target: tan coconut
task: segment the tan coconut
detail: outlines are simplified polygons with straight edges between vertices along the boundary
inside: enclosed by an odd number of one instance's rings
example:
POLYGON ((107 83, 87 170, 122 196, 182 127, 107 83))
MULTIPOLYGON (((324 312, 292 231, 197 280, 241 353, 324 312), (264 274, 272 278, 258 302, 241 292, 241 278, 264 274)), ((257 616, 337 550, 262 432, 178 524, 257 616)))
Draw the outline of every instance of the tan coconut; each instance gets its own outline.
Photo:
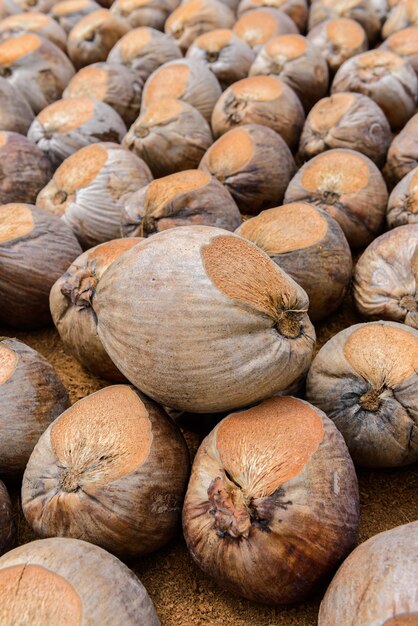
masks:
POLYGON ((255 57, 255 53, 251 47, 231 30, 227 29, 215 29, 196 38, 187 51, 186 57, 192 59, 202 62, 213 72, 218 79, 221 85, 226 87, 235 82, 247 77, 251 65, 255 57))
POLYGON ((352 260, 349 246, 342 230, 338 223, 322 209, 306 203, 292 203, 283 206, 272 208, 251 219, 247 220, 237 229, 236 233, 257 245, 282 269, 294 279, 306 292, 309 298, 308 314, 313 321, 320 320, 334 312, 341 304, 350 284, 352 269, 352 260))
POLYGON ((387 210, 387 225, 391 228, 408 224, 418 224, 418 167, 408 173, 398 184, 393 190, 389 198, 387 210))
POLYGON ((1 480, 0 483, 0 556, 12 548, 15 536, 15 528, 12 515, 12 506, 10 498, 5 485, 1 480))
POLYGON ((246 12, 238 19, 233 28, 236 35, 244 40, 258 53, 262 46, 272 38, 281 35, 299 33, 298 28, 291 18, 279 9, 264 7, 255 10, 246 12))
POLYGON ((195 107, 207 121, 210 121, 213 109, 221 94, 221 89, 218 81, 214 74, 201 62, 191 59, 183 59, 169 62, 164 64, 151 74, 144 86, 142 100, 142 108, 141 112, 145 112, 151 103, 162 98, 173 98, 182 100, 195 107))
POLYGON ((182 58, 182 54, 177 44, 173 41, 171 37, 152 28, 143 27, 131 30, 118 41, 109 53, 107 60, 108 62, 124 65, 135 72, 139 79, 144 82, 154 71, 167 62, 182 58))
POLYGON ((133 388, 127 385, 114 385, 103 389, 80 400, 56 419, 40 438, 28 462, 22 484, 22 505, 25 517, 37 534, 43 537, 54 536, 81 537, 123 557, 143 555, 158 549, 173 537, 179 526, 182 504, 189 474, 189 455, 187 445, 179 429, 161 407, 133 388))
POLYGON ((123 19, 113 14, 107 9, 101 8, 85 16, 73 27, 68 36, 67 48, 69 57, 77 69, 96 62, 105 61, 110 51, 118 40, 129 31, 129 24, 123 19))
POLYGON ((149 626, 161 626, 146 590, 133 573, 117 558, 98 547, 77 539, 51 538, 25 544, 4 555, 0 561, 0 591, 2 599, 0 607, 0 622, 4 624, 23 623, 39 626, 81 626, 87 622, 108 625, 112 622, 126 626, 142 624, 149 626))
POLYGON ((388 50, 404 58, 413 68, 418 75, 418 20, 417 25, 395 32, 384 41, 380 48, 388 50))
POLYGON ((0 131, 12 131, 25 136, 34 118, 33 112, 29 104, 20 91, 5 79, 0 77, 0 131))
POLYGON ((26 99, 36 114, 53 102, 60 98, 65 87, 75 73, 74 68, 65 54, 51 42, 33 33, 25 33, 11 38, 0 43, 0 75, 17 88, 26 99))
POLYGON ((126 20, 129 24, 131 28, 144 27, 149 27, 163 31, 164 24, 176 4, 169 0, 116 0, 111 3, 110 9, 113 14, 126 20))
POLYGON ((0 324, 17 328, 34 328, 48 324, 51 320, 49 309, 49 292, 53 284, 82 251, 70 228, 57 217, 31 205, 13 203, 0 206, 0 302, 0 324))
POLYGON ((0 7, 0 14, 2 18, 7 16, 29 12, 38 12, 46 14, 49 12, 57 0, 2 0, 0 7))
POLYGON ((291 88, 278 78, 271 76, 253 76, 237 82, 229 87, 218 100, 212 113, 212 128, 216 138, 237 126, 244 124, 258 124, 267 126, 278 132, 292 150, 297 147, 304 120, 304 111, 299 99, 291 88))
POLYGON ((127 253, 104 274, 93 298, 93 308, 98 318, 98 334, 111 358, 126 377, 142 391, 165 406, 196 412, 217 412, 239 406, 245 406, 289 387, 305 370, 310 361, 316 334, 306 312, 308 305, 306 293, 255 245, 225 230, 206 226, 184 226, 156 234, 127 253), (129 309, 130 324, 120 324, 129 309), (141 294, 139 299, 134 284, 139 286, 141 294))
POLYGON ((241 0, 239 4, 237 13, 239 17, 244 13, 250 10, 254 10, 263 7, 277 8, 287 14, 294 22, 301 32, 305 32, 308 16, 308 4, 307 0, 241 0))
MULTIPOLYGON (((2 413, 0 417, 0 426, 2 434, 0 442, 0 474, 5 475, 19 474, 23 472, 32 451, 39 438, 53 420, 61 414, 69 405, 67 391, 51 365, 38 352, 16 339, 0 338, 0 400, 2 407, 2 413)), ((0 530, 0 553, 2 545, 1 538, 2 534, 0 530)), ((0 529, 1 525, 1 504, 0 506, 0 529)))
POLYGON ((395 185, 405 176, 418 165, 418 112, 409 121, 397 136, 393 140, 388 151, 387 158, 387 162, 384 171, 385 177, 391 186, 395 185))
POLYGON ((370 243, 383 228, 388 196, 387 188, 380 172, 374 163, 366 156, 353 150, 341 149, 333 149, 320 154, 304 164, 291 181, 286 191, 284 202, 306 202, 314 204, 327 211, 340 225, 351 247, 362 247, 370 243))
POLYGON ((28 33, 34 33, 49 40, 58 47, 65 52, 66 48, 66 41, 67 37, 65 32, 59 24, 51 17, 42 13, 30 12, 10 16, 0 21, 0 42, 17 34, 28 33))
POLYGON ((312 109, 306 119, 301 135, 298 154, 301 161, 306 161, 323 152, 330 149, 343 148, 351 149, 366 155, 380 168, 384 165, 392 137, 390 126, 381 108, 370 98, 362 94, 341 92, 320 100, 312 109))
POLYGON ((414 114, 416 108, 418 93, 418 79, 412 66, 401 57, 389 51, 377 49, 356 56, 346 61, 340 68, 336 74, 331 89, 332 93, 351 91, 365 94, 372 98, 382 109, 393 129, 402 129, 407 122, 414 114))
POLYGON ((271 604, 282 604, 304 600, 324 577, 351 551, 357 540, 359 513, 357 480, 352 462, 341 434, 323 412, 304 401, 291 397, 271 398, 252 408, 231 414, 221 421, 203 441, 196 455, 183 509, 183 525, 186 542, 193 558, 199 566, 225 589, 255 601, 271 604))
POLYGON ((101 8, 100 5, 94 0, 61 0, 51 7, 50 15, 54 18, 67 34, 71 31, 74 26, 85 16, 101 8))
POLYGON ((311 5, 309 19, 309 30, 312 30, 316 25, 329 19, 344 18, 352 19, 358 22, 364 29, 371 44, 379 37, 382 25, 386 17, 387 4, 387 0, 314 0, 311 5))
POLYGON ((332 626, 350 621, 356 624, 369 624, 376 623, 385 626, 416 626, 418 618, 418 603, 415 591, 418 571, 415 546, 418 540, 418 522, 412 522, 373 536, 354 550, 338 570, 328 589, 320 607, 318 626, 332 626))
POLYGON ((364 29, 357 21, 347 18, 334 18, 336 19, 325 20, 310 30, 307 35, 308 40, 319 48, 328 64, 331 73, 335 73, 346 60, 368 50, 368 41, 366 33, 364 29))
POLYGON ((287 185, 295 172, 295 164, 291 153, 286 143, 278 134, 268 127, 257 124, 246 124, 233 129, 221 136, 208 150, 200 163, 199 168, 215 176, 228 190, 244 215, 255 215, 264 209, 276 206, 282 202, 287 185))
POLYGON ((59 166, 66 158, 81 148, 91 144, 103 141, 120 143, 126 132, 126 127, 122 119, 114 109, 104 102, 86 97, 78 97, 59 100, 45 108, 35 119, 28 132, 28 138, 36 144, 48 156, 55 167, 59 166))
POLYGON ((156 180, 141 189, 129 197, 121 213, 121 233, 125 236, 136 236, 145 237, 174 227, 196 225, 215 226, 226 230, 233 231, 241 224, 241 217, 238 209, 230 194, 216 178, 207 173, 200 170, 186 170, 156 180))
POLYGON ((389 37, 393 34, 406 28, 412 26, 418 26, 418 7, 415 0, 400 0, 391 10, 385 23, 382 29, 382 37, 385 39, 389 37))
POLYGON ((127 126, 132 124, 139 114, 142 91, 142 82, 133 71, 126 67, 116 63, 101 62, 93 64, 81 69, 72 79, 63 93, 63 98, 79 98, 86 97, 102 101, 112 107, 121 117, 127 126))
POLYGON ((304 37, 297 34, 290 34, 272 38, 262 47, 250 69, 249 75, 273 75, 278 77, 293 89, 299 98, 306 111, 310 110, 315 103, 327 94, 329 76, 327 64, 318 48, 304 37))
POLYGON ((408 224, 394 229, 380 236, 371 243, 360 258, 356 266, 354 276, 354 300, 359 311, 363 316, 374 319, 386 319, 404 323, 418 330, 418 224, 408 224))
POLYGON ((39 194, 37 200, 38 206, 62 217, 63 221, 71 228, 85 249, 116 238, 120 236, 120 211, 126 199, 139 188, 151 182, 152 176, 148 166, 134 154, 116 144, 108 143, 99 143, 83 148, 65 160, 55 173, 51 181, 39 194))

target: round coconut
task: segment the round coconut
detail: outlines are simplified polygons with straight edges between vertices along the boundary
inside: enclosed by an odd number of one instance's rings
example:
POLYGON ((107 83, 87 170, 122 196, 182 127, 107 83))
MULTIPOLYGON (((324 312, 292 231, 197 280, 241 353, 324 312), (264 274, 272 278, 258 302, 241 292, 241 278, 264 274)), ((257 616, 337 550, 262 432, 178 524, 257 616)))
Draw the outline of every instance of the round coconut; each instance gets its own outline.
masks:
POLYGON ((359 22, 366 32, 368 40, 373 44, 379 36, 382 25, 386 17, 387 5, 387 0, 314 0, 311 5, 309 19, 309 30, 312 30, 314 26, 328 19, 343 18, 349 18, 359 22))
POLYGON ((413 68, 418 75, 418 22, 417 25, 412 27, 406 28, 391 35, 380 47, 382 49, 388 50, 404 58, 413 68))
POLYGON ((270 7, 279 9, 288 15, 293 21, 301 32, 305 31, 308 18, 308 4, 307 0, 241 0, 238 7, 238 17, 250 10, 254 10, 263 7, 270 7))
POLYGON ((233 27, 235 34, 242 39, 257 52, 272 38, 280 35, 289 34, 295 34, 299 32, 297 27, 291 18, 282 11, 278 9, 267 7, 263 7, 255 10, 246 12, 238 19, 233 27))
POLYGON ((393 190, 389 198, 387 210, 387 223, 389 228, 393 228, 409 224, 418 224, 418 166, 404 177, 393 190))
POLYGON ((307 37, 321 52, 324 58, 327 62, 331 73, 335 73, 346 60, 368 50, 368 41, 366 33, 362 26, 357 21, 347 18, 337 18, 323 21, 308 32, 307 37))
POLYGON ((101 8, 100 5, 94 0, 61 0, 54 4, 51 9, 50 14, 63 29, 68 34, 77 23, 85 16, 101 8))
POLYGON ((418 165, 418 112, 409 121, 397 136, 393 140, 388 151, 387 158, 387 162, 384 171, 385 176, 389 183, 394 186, 405 176, 418 165))
POLYGON ((129 24, 131 28, 144 27, 151 27, 154 29, 163 30, 164 23, 178 3, 171 0, 115 0, 110 2, 110 9, 113 14, 126 20, 129 24))
POLYGON ((384 39, 389 37, 393 34, 402 30, 410 26, 418 26, 418 7, 415 0, 401 0, 393 6, 382 29, 382 36, 384 39))
POLYGON ((66 50, 66 43, 67 37, 66 33, 58 23, 50 16, 43 13, 29 12, 10 16, 0 21, 0 42, 14 36, 24 33, 34 33, 50 41, 65 52, 66 50))

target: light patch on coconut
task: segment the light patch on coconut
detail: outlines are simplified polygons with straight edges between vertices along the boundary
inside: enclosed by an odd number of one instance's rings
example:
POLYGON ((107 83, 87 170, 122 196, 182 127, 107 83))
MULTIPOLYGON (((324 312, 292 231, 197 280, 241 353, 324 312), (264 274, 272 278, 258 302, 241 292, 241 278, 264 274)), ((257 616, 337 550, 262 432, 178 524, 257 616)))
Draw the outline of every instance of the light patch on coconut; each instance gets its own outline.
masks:
MULTIPOLYGON (((163 124, 171 120, 181 114, 184 108, 183 102, 174 98, 166 98, 154 102, 151 107, 141 117, 141 124, 152 127, 151 126, 163 124)), ((140 131, 139 134, 141 136, 140 131)))
POLYGON ((95 106, 94 100, 90 98, 71 98, 58 101, 50 105, 38 114, 37 119, 42 125, 46 131, 65 134, 79 128, 85 124, 93 117, 95 106))
POLYGON ((354 93, 341 93, 335 94, 328 98, 325 98, 315 105, 315 109, 309 118, 312 129, 316 132, 321 133, 328 133, 333 126, 336 126, 341 119, 347 112, 353 104, 355 100, 354 93))
POLYGON ((241 170, 254 156, 254 146, 253 141, 245 129, 238 128, 227 134, 221 136, 209 150, 207 154, 209 169, 216 173, 217 178, 223 177, 226 178, 241 170))
POLYGON ((0 623, 5 624, 29 623, 33 626, 46 626, 54 624, 60 624, 60 626, 81 626, 83 617, 83 609, 81 599, 73 587, 61 576, 39 565, 28 564, 8 567, 0 570, 0 592, 2 600, 0 604, 0 623), (20 620, 25 616, 24 622, 20 620))
POLYGON ((8 28, 13 28, 20 27, 28 29, 34 29, 41 28, 48 23, 50 19, 47 15, 40 13, 24 13, 16 15, 10 16, 2 20, 1 21, 1 30, 4 31, 8 28))
POLYGON ((90 0, 65 0, 61 1, 54 5, 51 11, 54 17, 58 17, 66 15, 70 13, 74 13, 80 11, 86 7, 90 2, 90 0))
POLYGON ((107 9, 99 9, 83 17, 77 25, 73 28, 74 37, 77 37, 79 39, 87 39, 92 30, 102 26, 103 22, 109 21, 107 20, 112 17, 107 9))
POLYGON ((135 392, 127 386, 119 385, 103 389, 78 402, 60 416, 51 429, 51 444, 60 465, 64 468, 61 477, 61 489, 66 492, 74 492, 83 482, 100 487, 131 474, 146 461, 150 453, 153 436, 147 409, 135 392), (91 442, 87 448, 86 441, 91 442))
POLYGON ((166 67, 162 67, 148 80, 144 94, 144 105, 147 106, 152 101, 164 97, 176 98, 180 99, 185 92, 190 75, 190 68, 186 64, 180 63, 166 67))
POLYGON ((27 235, 35 228, 34 220, 30 208, 23 204, 10 203, 0 207, 0 244, 8 242, 27 235))
POLYGON ((154 209, 154 213, 158 212, 158 207, 163 206, 172 198, 181 193, 191 193, 206 186, 211 181, 211 176, 205 172, 198 170, 189 170, 187 171, 179 172, 154 181, 149 185, 149 189, 147 193, 147 203, 153 205, 154 209))
MULTIPOLYGON (((84 90, 84 95, 89 98, 100 100, 104 100, 108 87, 107 82, 108 78, 108 74, 104 68, 88 66, 78 72, 71 81, 71 91, 76 93, 78 97, 82 97, 84 90)), ((86 122, 91 118, 87 118, 86 122)))
MULTIPOLYGON (((122 38, 118 44, 122 59, 125 64, 127 62, 140 53, 141 49, 145 48, 152 40, 152 30, 146 27, 135 29, 129 32, 122 38)), ((123 3, 120 3, 120 7, 123 8, 123 3)))
POLYGON ((78 190, 87 186, 95 179, 107 160, 108 156, 106 148, 97 144, 86 147, 67 158, 56 171, 53 181, 59 190, 65 190, 66 194, 71 194, 78 190))
POLYGON ((405 62, 403 58, 389 51, 381 50, 372 50, 363 55, 359 55, 356 60, 359 68, 372 70, 375 72, 379 70, 384 71, 389 71, 394 70, 404 65, 405 62))
POLYGON ((217 30, 206 33, 200 36, 195 40, 194 45, 196 45, 210 53, 214 54, 219 52, 223 48, 230 43, 233 36, 233 32, 228 29, 217 29, 217 30))
POLYGON ((9 135, 5 132, 0 132, 0 147, 1 147, 5 146, 8 142, 8 139, 9 135))
POLYGON ((247 42, 251 46, 259 45, 271 39, 277 32, 277 22, 273 14, 262 11, 252 11, 247 14, 244 14, 236 23, 233 29, 236 34, 247 42))
POLYGON ((362 45, 364 40, 364 30, 360 24, 353 20, 348 18, 342 18, 338 19, 330 20, 326 27, 326 32, 330 41, 336 45, 343 48, 353 49, 362 45))
POLYGON ((42 45, 42 40, 35 34, 28 33, 13 37, 0 44, 0 65, 7 66, 13 65, 15 63, 20 59, 28 55, 38 49, 42 45))
POLYGON ((313 163, 307 165, 301 180, 302 186, 309 192, 319 192, 323 194, 331 191, 340 195, 356 193, 365 187, 369 181, 369 169, 366 160, 359 155, 346 152, 338 152, 334 150, 331 154, 325 153, 317 156, 313 163))
POLYGON ((280 97, 283 91, 283 84, 278 80, 272 77, 266 76, 254 76, 239 81, 231 86, 230 89, 236 98, 241 98, 248 101, 272 101, 280 97))
POLYGON ((395 615, 397 616, 390 618, 384 622, 383 626, 418 626, 418 611, 413 613, 395 615))
POLYGON ((5 344, 0 343, 0 385, 4 383, 11 378, 14 373, 15 372, 18 360, 18 356, 15 351, 4 345, 5 344))
POLYGON ((284 59, 287 60, 295 59, 301 56, 305 53, 308 46, 308 40, 303 36, 295 34, 287 34, 273 39, 265 45, 265 49, 268 55, 274 57, 279 55, 283 55, 284 59))

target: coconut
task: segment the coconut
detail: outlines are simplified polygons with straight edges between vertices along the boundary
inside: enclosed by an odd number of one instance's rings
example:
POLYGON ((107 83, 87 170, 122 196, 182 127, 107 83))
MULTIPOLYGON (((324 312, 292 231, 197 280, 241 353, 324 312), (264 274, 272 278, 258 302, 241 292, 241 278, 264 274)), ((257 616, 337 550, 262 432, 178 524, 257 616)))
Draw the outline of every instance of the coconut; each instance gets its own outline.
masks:
POLYGON ((288 15, 294 22, 301 32, 305 32, 308 16, 308 4, 307 0, 241 0, 238 7, 238 16, 240 16, 247 11, 257 9, 265 6, 279 9, 288 15))
POLYGON ((415 114, 410 120, 392 142, 387 155, 387 162, 384 171, 385 177, 392 186, 396 185, 399 181, 418 165, 418 114, 415 114))
POLYGON ((173 9, 176 7, 177 3, 170 0, 116 0, 111 3, 110 9, 113 14, 126 20, 129 24, 131 28, 143 27, 151 27, 159 30, 163 30, 164 24, 173 9))
POLYGON ((417 3, 413 0, 401 0, 392 8, 382 29, 382 36, 384 39, 389 37, 393 34, 410 26, 418 26, 418 8, 417 3))
POLYGON ((311 5, 309 19, 309 30, 311 30, 318 24, 328 19, 343 18, 349 18, 359 22, 364 29, 371 44, 380 36, 381 27, 386 17, 387 0, 314 0, 311 5))
POLYGON ((298 28, 291 18, 282 11, 274 8, 263 7, 252 11, 245 12, 234 25, 233 30, 238 36, 246 41, 258 53, 262 46, 272 38, 280 35, 298 33, 298 28))
POLYGON ((393 228, 408 224, 418 224, 418 166, 404 177, 393 190, 389 198, 387 210, 387 221, 389 228, 393 228))
POLYGON ((406 28, 391 35, 379 48, 388 50, 404 58, 413 68, 418 75, 418 25, 412 27, 406 28))
POLYGON ((71 31, 74 26, 85 16, 101 8, 100 5, 94 0, 61 0, 51 7, 50 15, 54 18, 67 34, 71 31))
POLYGON ((331 73, 335 73, 346 60, 368 50, 368 42, 366 33, 363 27, 357 21, 347 18, 337 18, 335 19, 325 20, 313 28, 307 35, 308 40, 319 48, 328 64, 331 73))
POLYGON ((27 101, 16 88, 11 85, 6 79, 0 77, 0 131, 14 131, 25 136, 34 118, 33 112, 27 101))
POLYGON ((51 17, 42 13, 29 12, 16 15, 10 16, 0 21, 0 40, 2 41, 15 35, 30 32, 37 34, 42 37, 47 39, 57 46, 65 52, 66 48, 66 41, 67 37, 65 32, 59 24, 51 17))

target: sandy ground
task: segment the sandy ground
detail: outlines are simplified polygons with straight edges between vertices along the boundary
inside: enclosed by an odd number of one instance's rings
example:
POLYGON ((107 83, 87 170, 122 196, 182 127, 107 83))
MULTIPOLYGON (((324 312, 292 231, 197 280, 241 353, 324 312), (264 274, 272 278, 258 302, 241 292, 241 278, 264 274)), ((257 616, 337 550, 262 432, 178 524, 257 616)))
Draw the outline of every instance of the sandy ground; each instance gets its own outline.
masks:
MULTIPOLYGON (((308 603, 290 607, 272 608, 252 603, 233 596, 219 588, 215 582, 205 577, 190 559, 179 530, 178 537, 165 548, 146 558, 128 563, 141 579, 155 604, 163 626, 192 626, 199 625, 222 626, 312 626, 316 624, 319 603, 324 590, 308 603)), ((377 533, 414 520, 418 518, 418 464, 397 470, 377 471, 362 471, 358 472, 361 501, 361 519, 360 540, 363 541, 377 533)), ((13 334, 46 357, 54 367, 69 391, 71 403, 104 386, 106 382, 93 377, 86 373, 74 359, 65 353, 57 333, 52 328, 38 332, 13 334)), ((353 311, 351 302, 348 297, 343 307, 336 315, 317 327, 318 339, 318 348, 338 331, 360 321, 353 311)), ((35 538, 22 516, 19 501, 19 484, 12 485, 7 481, 14 503, 19 543, 25 543, 35 538)), ((204 420, 193 429, 197 432, 184 428, 184 433, 193 456, 201 439, 210 425, 204 420)), ((0 335, 12 336, 10 332, 0 329, 0 335)))

